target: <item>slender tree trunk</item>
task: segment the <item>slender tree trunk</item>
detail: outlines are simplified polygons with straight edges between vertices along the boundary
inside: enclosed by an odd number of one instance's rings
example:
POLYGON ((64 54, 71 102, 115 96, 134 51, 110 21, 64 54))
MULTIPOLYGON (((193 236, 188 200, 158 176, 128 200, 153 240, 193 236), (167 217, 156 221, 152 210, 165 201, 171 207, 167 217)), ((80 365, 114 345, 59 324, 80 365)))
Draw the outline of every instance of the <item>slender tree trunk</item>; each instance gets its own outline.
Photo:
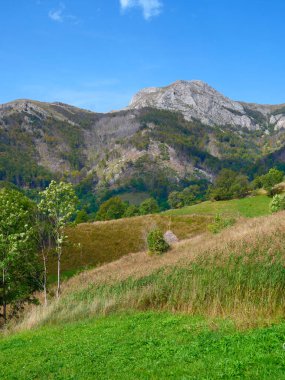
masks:
POLYGON ((61 297, 60 296, 61 290, 61 263, 62 245, 62 234, 60 233, 58 234, 57 243, 57 258, 58 266, 57 281, 57 298, 61 297))
POLYGON ((3 268, 2 273, 3 290, 3 317, 5 325, 7 321, 7 308, 6 291, 6 283, 5 272, 5 268, 3 268))
POLYGON ((60 296, 61 288, 60 271, 61 273, 61 255, 59 252, 58 257, 58 270, 57 277, 58 275, 57 288, 57 298, 61 297, 60 296))
POLYGON ((43 248, 42 252, 44 268, 44 277, 43 282, 44 298, 44 304, 46 307, 48 303, 47 300, 47 262, 46 264, 47 259, 43 248))

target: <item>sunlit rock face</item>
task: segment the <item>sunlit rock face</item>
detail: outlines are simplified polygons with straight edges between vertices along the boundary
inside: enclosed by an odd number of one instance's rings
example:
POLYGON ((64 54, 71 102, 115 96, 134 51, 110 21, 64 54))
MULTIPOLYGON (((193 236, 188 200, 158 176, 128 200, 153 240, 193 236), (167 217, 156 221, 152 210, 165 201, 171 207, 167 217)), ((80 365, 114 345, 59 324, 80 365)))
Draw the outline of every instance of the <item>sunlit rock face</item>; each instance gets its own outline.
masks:
MULTIPOLYGON (((221 126, 226 125, 244 127, 251 129, 260 129, 261 124, 268 123, 272 112, 275 106, 261 105, 245 103, 234 101, 226 97, 207 84, 201 81, 195 80, 191 81, 178 81, 168 86, 159 88, 152 87, 141 90, 134 96, 128 108, 133 109, 137 109, 149 107, 181 112, 187 120, 199 119, 202 123, 213 126, 216 125, 221 126)), ((271 120, 280 128, 283 122, 276 118, 271 120)))

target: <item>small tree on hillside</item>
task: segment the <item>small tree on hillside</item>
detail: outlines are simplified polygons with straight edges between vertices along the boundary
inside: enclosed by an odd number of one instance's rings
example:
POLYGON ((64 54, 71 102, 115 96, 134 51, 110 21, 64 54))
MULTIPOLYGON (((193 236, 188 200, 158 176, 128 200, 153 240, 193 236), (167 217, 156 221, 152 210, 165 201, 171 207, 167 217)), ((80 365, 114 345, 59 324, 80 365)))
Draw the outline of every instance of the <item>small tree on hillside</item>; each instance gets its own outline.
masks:
POLYGON ((71 184, 63 182, 57 183, 52 180, 48 188, 40 194, 41 198, 39 205, 39 209, 48 216, 51 224, 55 240, 57 259, 57 298, 59 298, 61 289, 61 260, 63 244, 66 238, 64 230, 66 226, 70 221, 76 210, 76 205, 78 201, 73 188, 71 184))
POLYGON ((271 168, 268 173, 261 177, 262 183, 265 190, 270 191, 272 187, 283 181, 284 173, 275 168, 271 168))
POLYGON ((113 197, 108 200, 101 204, 101 205, 96 215, 96 220, 105 221, 103 220, 108 220, 119 219, 123 217, 128 207, 128 203, 122 201, 120 197, 113 197))
POLYGON ((149 198, 147 199, 141 203, 139 210, 141 215, 153 214, 159 212, 159 206, 157 202, 154 198, 149 198))
POLYGON ((248 194, 249 190, 249 185, 248 178, 245 176, 237 173, 229 169, 222 169, 218 175, 215 182, 214 186, 210 189, 209 194, 210 198, 214 200, 225 200, 235 198, 240 198, 244 197, 248 194))
POLYGON ((42 280, 42 284, 44 295, 44 305, 47 306, 47 265, 49 256, 51 249, 54 245, 54 240, 53 227, 50 222, 49 218, 45 215, 39 210, 38 211, 35 218, 35 226, 36 224, 35 233, 38 247, 41 255, 43 266, 42 280))

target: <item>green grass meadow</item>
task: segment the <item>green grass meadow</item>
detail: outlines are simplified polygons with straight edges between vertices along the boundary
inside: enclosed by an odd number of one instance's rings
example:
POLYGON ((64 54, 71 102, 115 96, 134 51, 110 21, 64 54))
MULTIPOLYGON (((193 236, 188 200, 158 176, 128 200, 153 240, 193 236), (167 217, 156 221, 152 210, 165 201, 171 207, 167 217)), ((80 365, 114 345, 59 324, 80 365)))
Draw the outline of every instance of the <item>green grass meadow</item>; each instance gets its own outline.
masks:
POLYGON ((285 323, 270 327, 244 331, 237 331, 230 322, 214 320, 211 321, 196 317, 149 312, 144 313, 115 315, 77 323, 46 327, 5 338, 0 339, 0 378, 4 380, 63 379, 80 379, 85 380, 98 379, 209 379, 248 379, 252 380, 285 379, 285 351, 283 347, 285 340, 285 323))
POLYGON ((241 199, 237 199, 226 201, 218 201, 214 202, 210 201, 203 202, 199 204, 186 207, 179 209, 173 210, 169 210, 163 214, 176 216, 179 215, 189 215, 193 214, 202 215, 210 215, 221 214, 226 216, 241 217, 257 217, 267 215, 269 214, 269 205, 271 201, 271 198, 265 195, 260 195, 253 197, 249 197, 241 199))

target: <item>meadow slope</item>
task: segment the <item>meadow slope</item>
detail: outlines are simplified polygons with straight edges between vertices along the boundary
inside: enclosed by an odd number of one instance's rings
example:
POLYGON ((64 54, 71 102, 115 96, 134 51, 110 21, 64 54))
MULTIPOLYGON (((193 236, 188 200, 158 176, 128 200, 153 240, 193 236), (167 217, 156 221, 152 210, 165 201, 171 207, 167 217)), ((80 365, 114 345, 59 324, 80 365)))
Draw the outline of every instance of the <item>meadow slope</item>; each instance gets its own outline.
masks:
POLYGON ((174 245, 169 252, 161 256, 149 256, 143 251, 126 255, 114 261, 81 273, 64 282, 61 300, 50 302, 48 307, 34 306, 19 323, 10 326, 0 340, 0 378, 21 380, 40 379, 167 379, 285 379, 284 351, 285 333, 284 317, 285 311, 285 211, 269 216, 247 219, 239 219, 236 224, 215 235, 202 231, 174 245))
MULTIPOLYGON (((227 201, 213 202, 207 201, 199 204, 165 212, 160 214, 136 217, 103 222, 87 223, 80 224, 67 230, 69 241, 62 258, 62 264, 63 276, 67 278, 82 270, 99 266, 105 263, 114 261, 127 254, 146 250, 146 238, 148 231, 155 227, 158 227, 165 232, 170 229, 175 233, 180 240, 192 238, 208 231, 208 226, 216 214, 220 214, 225 217, 243 218, 267 215, 269 212, 269 205, 271 198, 264 195, 252 197, 227 201)), ((51 257, 49 263, 50 281, 54 280, 56 272, 56 261, 51 257)))
POLYGON ((285 248, 284 244, 285 232, 285 211, 275 215, 239 221, 235 226, 223 230, 220 234, 212 235, 208 232, 178 243, 167 253, 161 256, 149 256, 144 252, 129 254, 118 260, 92 270, 86 271, 72 278, 64 284, 60 302, 52 302, 48 308, 36 307, 24 322, 25 328, 48 323, 71 322, 80 319, 82 315, 86 317, 126 310, 153 310, 181 312, 193 315, 202 315, 210 317, 229 317, 242 325, 252 325, 268 323, 279 320, 285 313, 285 248))

